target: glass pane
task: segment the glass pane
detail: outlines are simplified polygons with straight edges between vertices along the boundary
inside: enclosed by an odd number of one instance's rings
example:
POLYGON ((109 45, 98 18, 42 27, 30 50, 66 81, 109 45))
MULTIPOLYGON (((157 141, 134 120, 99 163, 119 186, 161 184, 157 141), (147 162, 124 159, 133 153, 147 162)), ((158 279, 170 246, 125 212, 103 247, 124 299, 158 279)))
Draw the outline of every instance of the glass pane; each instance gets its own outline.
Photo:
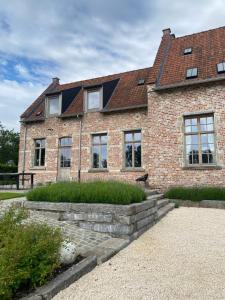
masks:
POLYGON ((42 143, 42 140, 35 140, 35 146, 36 148, 40 148, 42 143))
POLYGON ((41 139, 40 142, 41 140, 41 147, 44 148, 45 146, 45 139, 41 139))
POLYGON ((214 143, 214 134, 208 134, 208 143, 214 143))
POLYGON ((63 146, 71 146, 72 144, 72 138, 70 137, 64 137, 66 138, 61 138, 60 141, 60 145, 63 146))
POLYGON ((107 143, 107 134, 103 135, 101 135, 101 144, 107 143))
POLYGON ((223 72, 224 70, 223 63, 219 63, 218 65, 217 63, 217 68, 218 72, 223 72))
POLYGON ((107 145, 102 145, 101 148, 101 168, 107 168, 107 145))
POLYGON ((39 166, 39 151, 41 150, 37 149, 35 151, 34 162, 34 166, 39 166))
POLYGON ((48 99, 49 109, 49 113, 50 115, 54 114, 58 114, 59 112, 59 98, 57 97, 53 97, 55 98, 50 98, 48 99))
POLYGON ((198 135, 187 135, 186 138, 186 144, 198 144, 198 135))
POLYGON ((40 165, 43 166, 45 165, 45 149, 44 148, 40 150, 41 152, 40 165))
POLYGON ((88 99, 87 100, 88 109, 95 109, 100 108, 100 92, 99 90, 97 91, 89 91, 87 95, 88 99))
POLYGON ((141 144, 139 143, 135 143, 134 146, 134 166, 137 167, 141 167, 141 144))
POLYGON ((100 136, 98 135, 94 135, 93 138, 93 144, 100 144, 100 136))
POLYGON ((193 155, 193 164, 198 164, 199 162, 199 155, 198 151, 194 150, 192 151, 193 155))
POLYGON ((197 118, 192 118, 194 119, 186 119, 185 122, 185 132, 187 133, 192 132, 196 132, 198 131, 197 122, 197 118))
POLYGON ((191 126, 191 119, 185 119, 185 128, 187 126, 191 126))
POLYGON ((93 146, 92 149, 92 167, 95 168, 99 168, 99 147, 97 146, 93 146))
POLYGON ((125 141, 128 142, 133 141, 133 134, 131 133, 125 133, 125 141))
POLYGON ((125 147, 125 166, 128 167, 132 167, 132 144, 126 144, 125 147))
POLYGON ((61 151, 60 160, 61 158, 61 164, 60 162, 61 167, 70 167, 71 161, 71 148, 69 147, 67 148, 62 148, 61 151))
POLYGON ((208 154, 204 152, 202 154, 202 162, 203 164, 207 164, 208 162, 208 154))
POLYGON ((192 69, 192 74, 193 78, 195 76, 197 76, 197 68, 193 68, 195 69, 192 69))
POLYGON ((141 132, 135 132, 134 135, 134 141, 141 141, 141 132))

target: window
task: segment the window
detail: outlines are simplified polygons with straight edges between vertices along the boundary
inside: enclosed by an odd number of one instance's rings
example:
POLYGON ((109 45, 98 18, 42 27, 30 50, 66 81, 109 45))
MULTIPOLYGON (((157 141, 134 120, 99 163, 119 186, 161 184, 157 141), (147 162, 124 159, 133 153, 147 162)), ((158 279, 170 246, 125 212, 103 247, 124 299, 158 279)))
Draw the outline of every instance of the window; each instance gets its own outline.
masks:
POLYGON ((71 167, 71 154, 72 138, 70 137, 64 137, 59 140, 60 151, 60 167, 63 168, 67 168, 71 167))
POLYGON ((35 142, 35 149, 34 162, 34 166, 44 166, 45 164, 45 139, 36 139, 35 142))
POLYGON ((56 96, 52 97, 48 97, 47 100, 47 110, 48 108, 47 112, 48 116, 52 116, 59 115, 60 113, 60 100, 59 96, 56 96))
POLYGON ((192 69, 187 69, 186 76, 187 79, 196 78, 198 75, 198 69, 196 68, 190 68, 192 69))
POLYGON ((186 164, 190 165, 203 164, 215 164, 215 153, 214 130, 214 119, 213 115, 201 115, 203 116, 189 117, 185 118, 185 134, 186 164))
POLYGON ((144 85, 145 83, 145 79, 144 78, 140 78, 138 81, 138 85, 144 85))
POLYGON ((87 91, 87 110, 96 110, 100 109, 101 105, 101 90, 99 89, 97 90, 93 90, 87 91))
POLYGON ((107 134, 101 134, 99 135, 93 135, 92 138, 92 168, 104 169, 107 168, 107 134))
POLYGON ((186 55, 192 54, 192 48, 185 48, 183 54, 186 55))
POLYGON ((124 135, 124 142, 125 150, 124 148, 125 154, 124 152, 125 163, 125 167, 128 168, 132 168, 141 167, 141 131, 134 131, 130 132, 125 132, 124 135))
POLYGON ((221 62, 223 63, 218 63, 217 66, 217 72, 220 73, 225 73, 225 62, 221 62))

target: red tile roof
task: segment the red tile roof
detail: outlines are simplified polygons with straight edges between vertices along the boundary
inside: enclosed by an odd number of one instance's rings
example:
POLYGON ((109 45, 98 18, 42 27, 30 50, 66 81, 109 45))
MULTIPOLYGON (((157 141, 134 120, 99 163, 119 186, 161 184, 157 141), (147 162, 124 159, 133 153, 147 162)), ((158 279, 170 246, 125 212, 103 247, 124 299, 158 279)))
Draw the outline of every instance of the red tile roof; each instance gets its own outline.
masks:
POLYGON ((60 117, 64 117, 81 114, 83 113, 83 109, 84 89, 89 86, 101 85, 116 79, 118 79, 118 82, 107 104, 102 111, 105 112, 116 110, 123 110, 123 109, 147 106, 147 91, 146 84, 151 68, 142 69, 96 78, 87 80, 64 84, 51 84, 41 96, 22 114, 21 118, 26 121, 36 121, 44 119, 45 99, 46 94, 50 94, 59 93, 72 88, 79 87, 83 87, 66 110, 60 117), (145 84, 141 85, 138 85, 138 79, 145 79, 145 84))
POLYGON ((225 27, 221 27, 219 28, 210 30, 185 36, 176 38, 171 34, 169 29, 165 31, 159 48, 153 68, 154 70, 149 78, 149 82, 156 82, 157 86, 161 87, 165 86, 197 82, 204 80, 224 77, 224 74, 217 74, 217 64, 225 60, 225 27), (186 79, 186 69, 198 67, 198 77, 195 79, 186 79), (192 48, 192 54, 184 55, 183 52, 185 48, 192 48))

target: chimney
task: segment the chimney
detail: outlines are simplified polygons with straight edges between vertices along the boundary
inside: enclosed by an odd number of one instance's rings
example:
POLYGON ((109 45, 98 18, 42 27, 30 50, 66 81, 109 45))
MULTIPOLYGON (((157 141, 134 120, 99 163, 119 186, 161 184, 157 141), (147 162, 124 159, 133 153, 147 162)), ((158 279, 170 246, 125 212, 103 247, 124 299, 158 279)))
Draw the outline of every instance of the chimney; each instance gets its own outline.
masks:
POLYGON ((59 84, 60 79, 58 77, 54 77, 53 79, 52 77, 52 83, 59 84))
POLYGON ((171 34, 171 29, 169 28, 161 30, 163 31, 163 36, 166 36, 171 34))

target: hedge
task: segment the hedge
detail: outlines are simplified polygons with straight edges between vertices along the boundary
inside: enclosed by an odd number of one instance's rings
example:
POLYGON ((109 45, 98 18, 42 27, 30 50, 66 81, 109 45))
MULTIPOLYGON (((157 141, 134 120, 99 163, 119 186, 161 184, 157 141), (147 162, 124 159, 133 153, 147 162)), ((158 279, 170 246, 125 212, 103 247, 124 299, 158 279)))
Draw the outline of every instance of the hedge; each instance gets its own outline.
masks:
POLYGON ((14 165, 1 164, 0 162, 0 173, 17 173, 18 171, 18 167, 14 165))

